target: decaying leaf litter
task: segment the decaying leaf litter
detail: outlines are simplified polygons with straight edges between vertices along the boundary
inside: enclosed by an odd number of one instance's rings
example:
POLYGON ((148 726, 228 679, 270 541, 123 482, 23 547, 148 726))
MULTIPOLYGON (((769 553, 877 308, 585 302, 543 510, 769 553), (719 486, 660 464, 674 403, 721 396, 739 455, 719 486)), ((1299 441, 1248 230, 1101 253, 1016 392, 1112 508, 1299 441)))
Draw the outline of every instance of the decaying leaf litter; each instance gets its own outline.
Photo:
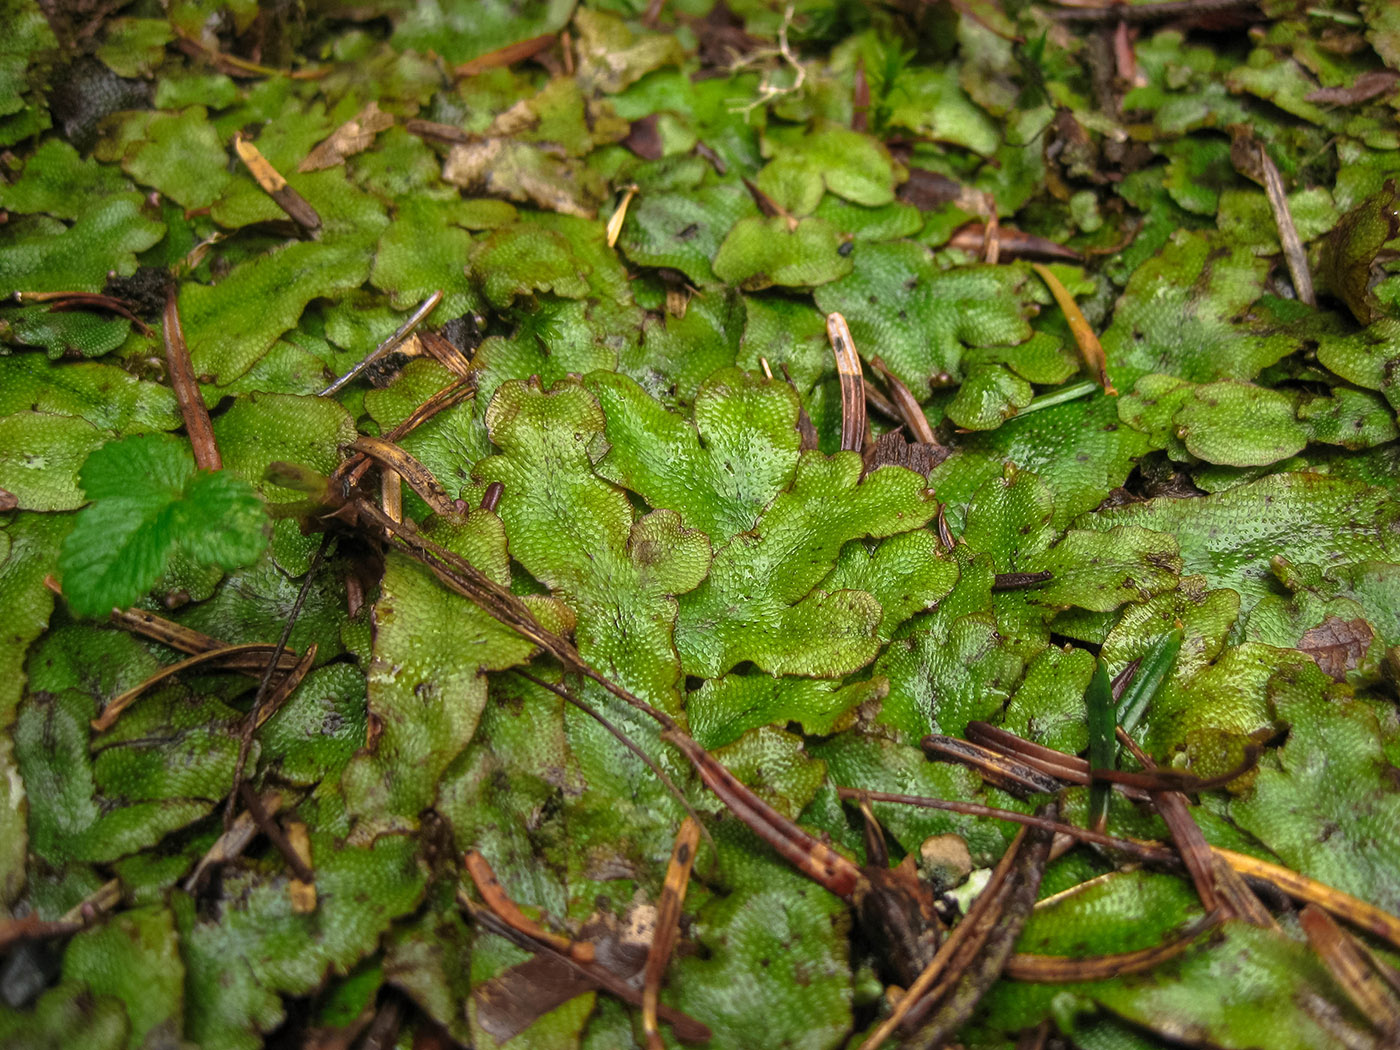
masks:
POLYGON ((0 828, 0 1046, 656 1046, 681 1040, 719 1046, 1384 1046, 1400 1032, 1400 789, 1397 785, 1400 533, 1395 506, 1400 24, 1389 5, 1196 2, 1096 8, 1055 4, 444 3, 327 9, 179 3, 57 12, 10 0, 0 74, 0 274, 13 299, 0 310, 0 581, 6 613, 0 828))

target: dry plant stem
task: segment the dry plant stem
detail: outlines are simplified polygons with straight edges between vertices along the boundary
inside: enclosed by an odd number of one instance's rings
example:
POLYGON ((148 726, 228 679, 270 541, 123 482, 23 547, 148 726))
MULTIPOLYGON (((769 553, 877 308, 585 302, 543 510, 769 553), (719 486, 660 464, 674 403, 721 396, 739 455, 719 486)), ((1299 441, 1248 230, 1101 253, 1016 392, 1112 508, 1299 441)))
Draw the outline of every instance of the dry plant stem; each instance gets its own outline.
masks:
POLYGON ((424 352, 431 356, 460 379, 468 379, 472 373, 471 359, 469 355, 440 334, 429 329, 418 332, 418 341, 424 352))
POLYGON ((1306 876, 1267 861, 1219 847, 1211 847, 1213 853, 1227 861, 1233 870, 1245 877, 1253 877, 1272 884, 1284 893, 1298 901, 1315 904, 1359 929, 1387 941, 1393 948, 1400 949, 1400 919, 1346 893, 1306 876))
MULTIPOLYGON (((450 589, 473 601, 487 613, 557 660, 565 670, 585 676, 619 699, 645 713, 663 727, 663 738, 678 748, 695 767, 703 782, 742 820, 752 829, 770 829, 769 844, 797 869, 848 901, 862 880, 858 867, 784 818, 754 794, 683 731, 669 715, 629 692, 589 666, 570 642, 543 629, 518 597, 480 572, 466 560, 428 540, 406 524, 397 523, 367 501, 360 500, 351 505, 360 520, 385 530, 392 545, 427 566, 450 589)), ((518 673, 570 701, 608 727, 601 717, 566 691, 517 669, 518 673)), ((645 755, 612 727, 607 728, 640 756, 645 755)), ((661 779, 679 799, 685 798, 666 777, 661 779)), ((645 756, 648 766, 661 775, 653 760, 645 756)), ((690 815, 696 816, 688 803, 682 803, 690 815)))
POLYGON ((314 883, 314 873, 291 843, 274 818, 265 811, 257 794, 247 781, 240 783, 238 793, 257 827, 269 840, 283 857, 289 868, 297 879, 306 883, 314 883))
POLYGON ((256 730, 273 675, 316 576, 323 562, 332 537, 327 532, 309 566, 305 577, 265 671, 261 679, 251 708, 245 719, 237 758, 224 816, 225 829, 230 827, 234 819, 236 803, 253 737, 256 730))
MULTIPOLYGON (((224 642, 163 618, 149 611, 137 609, 121 610, 113 609, 110 622, 117 626, 182 652, 193 654, 233 648, 224 642)), ((242 658, 230 656, 227 669, 260 678, 268 662, 259 657, 242 658)), ((290 671, 297 663, 296 653, 286 652, 277 661, 277 670, 290 671)), ((56 586, 51 586, 59 594, 56 586)))
POLYGON ((863 798, 875 802, 894 803, 1003 820, 1073 837, 1078 840, 1118 851, 1145 862, 1172 863, 1177 860, 1174 852, 1162 846, 1146 844, 1046 818, 974 803, 842 787, 837 787, 838 794, 843 798, 863 798))
POLYGON ((778 49, 760 49, 734 65, 729 72, 737 72, 754 63, 776 58, 795 71, 793 83, 787 87, 780 87, 772 84, 772 71, 765 71, 760 81, 757 98, 747 104, 730 108, 732 113, 741 114, 746 117, 754 111, 783 96, 799 92, 805 84, 807 72, 790 47, 788 33, 794 14, 794 4, 789 2, 785 8, 778 32, 778 49))
MULTIPOLYGON (((1013 840, 966 916, 951 932, 934 957, 907 990, 887 1019, 861 1044, 860 1050, 875 1050, 924 1002, 934 1005, 966 968, 966 962, 978 954, 990 930, 986 918, 995 919, 999 900, 1031 829, 1024 826, 1013 840)), ((1048 844, 1051 835, 1042 828, 1034 831, 1048 844)))
POLYGON ((1116 396, 1117 392, 1106 374, 1106 358, 1100 342, 1069 292, 1048 267, 1033 261, 1030 265, 1046 284, 1064 314, 1086 364, 1098 379, 1106 394, 1116 396))
POLYGON ((61 312, 84 309, 103 309, 128 319, 144 335, 151 335, 151 330, 130 308, 127 303, 118 298, 100 293, 69 291, 31 292, 18 291, 13 294, 17 302, 51 302, 50 312, 61 312))
POLYGON ((252 654, 260 657, 273 653, 274 647, 264 643, 251 643, 203 652, 162 668, 141 683, 112 699, 97 717, 91 720, 90 725, 96 732, 102 732, 110 728, 132 703, 151 688, 170 678, 187 670, 210 664, 216 664, 227 658, 252 654))
POLYGON ((658 999, 661 982, 678 936, 680 915, 693 864, 700 833, 700 824, 693 818, 687 816, 678 832, 666 874, 661 897, 658 905, 655 929, 644 970, 642 1013, 643 1028, 648 1042, 648 1050, 664 1050, 657 1020, 658 999))
POLYGON ((586 942, 575 942, 566 937, 547 930, 526 916, 504 890, 488 861, 479 851, 471 850, 463 855, 464 866, 486 905, 496 917, 518 932, 580 962, 591 962, 596 958, 593 945, 586 942))
POLYGON ((1169 941, 1136 951, 1109 955, 1077 958, 1016 953, 1009 958, 1003 972, 1004 977, 1032 983, 1060 983, 1099 980, 1145 972, 1183 953, 1203 934, 1220 924, 1220 913, 1210 913, 1194 921, 1169 941))
POLYGON ((1264 146, 1259 143, 1258 150, 1264 187, 1273 212, 1284 256, 1298 300, 1310 306, 1316 306, 1316 298, 1306 253, 1295 226, 1280 173, 1264 146))
POLYGON ((1351 1001, 1393 1046, 1400 1037, 1400 1005, 1353 935, 1340 928, 1323 910, 1313 905, 1302 908, 1299 919, 1310 944, 1326 964, 1351 1001))
POLYGON ((845 318, 839 313, 830 313, 826 320, 828 337, 835 359, 840 383, 842 407, 841 449, 860 452, 866 431, 865 394, 861 363, 845 318))
POLYGON ((207 47, 196 39, 176 29, 177 43, 181 50, 194 57, 207 59, 214 67, 231 76, 247 78, 260 77, 285 77, 295 80, 314 80, 322 78, 330 71, 329 67, 298 70, 282 70, 265 66, 207 47))
POLYGON ((193 372, 189 351, 184 338, 179 317, 177 296, 173 286, 168 290, 164 312, 163 340, 168 373, 192 447, 197 468, 201 470, 218 470, 222 468, 221 457, 216 444, 210 419, 193 372))
POLYGON ((986 217, 982 249, 985 262, 989 265, 995 265, 999 262, 1001 250, 999 219, 993 194, 985 193, 982 199, 984 213, 986 217))
POLYGON ((261 153, 254 143, 238 131, 233 140, 235 150, 249 172, 257 183, 292 220, 310 233, 314 233, 320 229, 321 219, 313 207, 299 194, 261 153))
POLYGON ((57 920, 47 921, 40 919, 36 912, 19 919, 0 920, 0 952, 21 941, 67 936, 85 928, 116 907, 122 899, 121 881, 114 879, 104 884, 57 920))
POLYGON ((404 342, 413 331, 436 307, 445 293, 440 289, 434 291, 400 326, 393 334, 353 368, 321 391, 319 396, 328 397, 337 393, 356 378, 369 366, 391 352, 404 342))

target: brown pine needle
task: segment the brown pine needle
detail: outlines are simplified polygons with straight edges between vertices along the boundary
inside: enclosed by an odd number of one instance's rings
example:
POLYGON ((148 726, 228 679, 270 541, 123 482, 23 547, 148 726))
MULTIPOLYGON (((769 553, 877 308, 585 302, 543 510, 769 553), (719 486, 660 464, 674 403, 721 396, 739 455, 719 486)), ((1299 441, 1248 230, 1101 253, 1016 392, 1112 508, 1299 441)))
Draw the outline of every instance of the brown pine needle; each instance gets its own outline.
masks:
POLYGON ((1342 929, 1319 907, 1309 904, 1299 913, 1299 919, 1310 944, 1326 964, 1334 977, 1356 1007, 1393 1046, 1400 1035, 1400 1004, 1353 935, 1342 929))
POLYGON ((233 140, 235 150, 249 172, 259 185, 292 220, 309 232, 313 233, 321 228, 321 219, 313 207, 299 194, 261 153, 254 143, 238 131, 233 140))
POLYGON ((1191 923, 1176 936, 1164 943, 1135 951, 1108 955, 1077 958, 1028 954, 1016 954, 1009 959, 1003 972, 1003 976, 1016 980, 1038 983, 1061 983, 1099 980, 1145 972, 1185 952, 1201 935, 1217 926, 1221 920, 1220 913, 1210 913, 1191 923))
MULTIPOLYGON (((459 515, 462 509, 446 493, 429 470, 413 456, 398 446, 381 438, 362 435, 349 447, 368 456, 385 468, 385 475, 400 478, 439 515, 459 515)), ((385 508, 397 522, 402 517, 385 508)))
POLYGON ((218 470, 222 468, 222 462, 212 429, 210 418, 194 374, 189 351, 183 335, 179 316, 177 295, 173 285, 167 293, 164 315, 163 337, 168 376, 175 394, 191 445, 197 467, 201 470, 218 470))
POLYGON ((261 657, 270 656, 276 647, 263 643, 249 643, 203 652, 163 668, 138 685, 115 697, 90 724, 95 731, 101 732, 109 729, 132 703, 151 688, 172 677, 187 670, 209 664, 216 664, 231 657, 255 654, 261 657))
POLYGON ((679 933, 678 923, 699 839, 700 826, 693 818, 687 817, 680 826, 666 874, 661 898, 658 904, 655 929, 645 965, 642 1010, 643 1029, 647 1036, 648 1050, 665 1050, 658 1024, 657 1010, 660 985, 679 933))
POLYGON ((900 418, 916 441, 928 444, 938 444, 937 438, 922 409, 912 392, 888 367, 879 355, 875 355, 870 362, 873 368, 881 375, 890 391, 890 398, 900 418))
POLYGON ((845 318, 839 312, 827 315, 827 334, 835 357, 841 391, 842 410, 841 449, 860 452, 863 445, 866 429, 865 392, 861 363, 845 318))
POLYGON ((459 78, 472 76, 491 69, 507 66, 531 57, 549 47, 557 38, 552 34, 546 34, 515 42, 460 64, 454 70, 454 75, 459 78))
POLYGON ((493 914, 509 927, 533 940, 547 945, 579 962, 591 962, 595 958, 594 946, 587 941, 576 942, 564 936, 547 930, 525 915, 518 906, 505 892, 488 861, 478 850, 469 850, 463 857, 465 867, 482 899, 493 914))
POLYGON ((259 728, 269 720, 296 689, 315 662, 318 646, 314 642, 286 675, 284 675, 270 691, 262 704, 255 721, 255 728, 259 728))
POLYGON ((1046 284, 1065 316, 1077 344, 1088 368, 1096 375, 1106 394, 1114 396, 1118 393, 1107 376, 1106 356, 1097 337, 1070 293, 1048 267, 1038 262, 1031 262, 1031 266, 1046 284))

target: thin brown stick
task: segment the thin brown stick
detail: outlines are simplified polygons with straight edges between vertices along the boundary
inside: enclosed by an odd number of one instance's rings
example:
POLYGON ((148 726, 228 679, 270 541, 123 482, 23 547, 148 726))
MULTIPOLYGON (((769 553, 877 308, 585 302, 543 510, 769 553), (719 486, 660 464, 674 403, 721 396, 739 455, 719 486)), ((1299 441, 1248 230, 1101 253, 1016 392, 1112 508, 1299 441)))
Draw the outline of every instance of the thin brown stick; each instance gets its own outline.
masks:
MULTIPOLYGON (((508 925, 487 908, 472 901, 463 890, 458 890, 457 903, 467 911, 473 922, 529 951, 543 952, 557 958, 595 986, 601 988, 630 1005, 641 1007, 641 993, 629 983, 597 961, 583 962, 549 944, 535 940, 508 925)), ((704 1043, 712 1037, 711 1030, 704 1024, 673 1008, 660 1003, 657 1016, 671 1026, 676 1037, 687 1043, 704 1043)))
MULTIPOLYGON (((185 892, 192 894, 196 892, 208 871, 239 856, 257 834, 258 828, 250 811, 243 810, 228 829, 224 831, 199 861, 182 886, 185 892)), ((274 815, 282 808, 283 794, 275 789, 264 794, 259 798, 265 814, 274 815)))
POLYGON ((890 391, 890 397, 900 417, 915 440, 927 444, 938 444, 937 438, 922 408, 910 390, 887 366, 878 354, 870 359, 871 366, 881 375, 890 391))
POLYGON ((180 323, 176 290, 172 285, 167 294, 164 316, 163 337, 168 374, 190 439, 196 464, 199 470, 218 470, 222 468, 222 460, 215 440, 209 415, 200 392, 180 323))
POLYGON ((152 332, 149 326, 137 316, 126 302, 118 298, 101 293, 70 291, 28 292, 20 291, 13 294, 18 302, 51 302, 50 312, 64 312, 76 310, 99 309, 114 313, 131 321, 141 334, 149 336, 152 332))
POLYGON ((1320 908, 1310 904, 1301 909, 1299 919, 1310 944, 1327 965, 1333 976, 1355 1006, 1393 1046, 1400 1037, 1400 1005, 1353 935, 1342 929, 1320 908))
MULTIPOLYGON (((441 412, 462 402, 476 394, 475 380, 469 377, 464 377, 436 392, 414 409, 412 413, 383 436, 385 441, 396 442, 441 412)), ((363 453, 357 451, 336 467, 331 476, 332 482, 337 481, 348 488, 358 482, 370 466, 370 458, 363 453)))
POLYGON ((1009 876, 1017 856, 1026 840, 1029 830, 1023 827, 1013 840, 965 917, 951 932, 934 957, 907 990, 890 1014, 860 1046, 860 1050, 875 1050, 902 1024, 909 1013, 936 990, 956 957, 964 956, 963 944, 970 941, 973 955, 981 946, 981 935, 986 932, 982 920, 998 897, 1009 876))
POLYGON ((462 509, 447 494, 430 471, 414 457, 399 446, 380 438, 361 434, 350 447, 356 451, 366 455, 403 480, 432 510, 440 515, 459 515, 462 509))
POLYGON ((1315 904, 1363 931, 1386 941, 1396 949, 1400 949, 1400 919, 1340 890, 1274 863, 1219 847, 1211 847, 1213 853, 1226 860, 1234 871, 1246 877, 1257 878, 1269 883, 1296 900, 1315 904))
POLYGON ((1172 863, 1178 859, 1173 851, 1159 845, 1145 844, 1136 840, 1121 838, 1063 822, 976 803, 844 787, 837 787, 838 795, 843 798, 866 798, 871 801, 902 804, 1012 822, 1070 836, 1081 841, 1119 851, 1142 861, 1158 863, 1172 863))
POLYGON ((255 728, 260 728, 278 711, 286 700, 298 687, 315 662, 318 646, 314 642, 291 669, 279 680, 266 697, 256 718, 255 728))
POLYGON ((491 69, 510 65, 529 58, 550 46, 556 39, 555 34, 546 34, 509 44, 460 64, 453 71, 455 76, 459 78, 473 76, 491 69))
POLYGON ((693 818, 687 817, 678 832, 666 873, 662 894, 657 909, 656 923, 644 970, 642 1013, 643 1028, 648 1042, 648 1050, 664 1050, 657 1020, 657 1009, 661 982, 679 934, 679 920, 702 827, 693 818))
POLYGON ((553 693, 578 709, 597 722, 625 747, 639 758, 657 778, 688 814, 688 818, 696 823, 717 855, 717 847, 684 794, 657 762, 593 706, 562 687, 539 678, 520 668, 515 668, 515 673, 536 685, 553 693))
MULTIPOLYGON (((907 1024, 919 1024, 923 1017, 933 1014, 907 1043, 912 1049, 929 1050, 941 1047, 966 1022, 983 996, 1000 977, 1033 906, 1051 849, 1053 836, 1038 829, 1023 829, 1024 841, 1000 887, 982 909, 984 889, 963 921, 976 924, 961 953, 938 984, 908 1011, 907 1024)), ((1042 811, 1057 817, 1058 804, 1051 802, 1042 811)))

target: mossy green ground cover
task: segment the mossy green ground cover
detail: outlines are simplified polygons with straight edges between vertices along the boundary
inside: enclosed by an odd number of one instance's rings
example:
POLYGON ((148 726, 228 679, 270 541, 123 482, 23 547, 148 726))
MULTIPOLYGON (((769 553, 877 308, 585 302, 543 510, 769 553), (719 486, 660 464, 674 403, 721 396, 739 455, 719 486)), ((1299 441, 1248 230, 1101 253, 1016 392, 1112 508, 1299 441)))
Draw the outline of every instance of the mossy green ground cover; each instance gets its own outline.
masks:
MULTIPOLYGON (((679 0, 372 0, 352 6, 180 0, 67 7, 0 1, 0 291, 0 362, 0 1048, 350 1046, 372 1025, 376 1046, 617 1048, 644 1044, 638 1011, 591 987, 575 988, 459 909, 463 852, 481 851, 512 898, 544 924, 608 948, 638 983, 649 915, 685 808, 606 730, 516 670, 556 684, 561 668, 408 556, 325 514, 346 492, 324 487, 359 435, 386 436, 468 371, 473 390, 396 441, 437 480, 428 502, 404 489, 402 515, 524 603, 606 677, 670 715, 777 810, 863 862, 860 820, 837 786, 1030 809, 962 767, 927 762, 918 741, 984 720, 1069 753, 1090 746, 1085 698, 1098 661, 1111 676, 1152 653, 1179 622, 1183 643, 1134 736, 1157 763, 1210 779, 1260 745, 1259 768, 1193 800, 1206 840, 1286 867, 1400 915, 1400 182, 1400 15, 1386 2, 1266 0, 1213 13, 1138 11, 1127 21, 1026 0, 917 4, 679 0), (109 623, 112 606, 150 610, 223 643, 316 648, 307 676, 243 746, 259 676, 200 667, 160 680, 106 730, 91 727, 108 703, 186 655, 109 623), (918 471, 840 452, 842 399, 824 315, 843 313, 877 392, 907 386, 943 445, 918 471), (289 866, 266 839, 190 878, 218 838, 238 770, 309 843, 317 906, 294 908, 289 866), (161 346, 166 287, 173 291, 223 469, 198 471, 161 346), (1047 258, 1101 337, 1116 398, 1102 392, 1031 259, 1047 258), (320 217, 314 233, 298 227, 236 159, 241 131, 320 217), (330 398, 319 396, 438 291, 424 334, 330 398), (81 930, 7 940, 26 923, 74 913, 81 930), (997 587, 998 574, 1037 574, 1031 590, 997 587), (106 292, 132 316, 70 295, 106 292)), ((884 1014, 884 970, 842 901, 788 867, 719 803, 653 726, 593 683, 561 677, 659 762, 707 824, 661 1000, 710 1027, 714 1048, 854 1047, 884 1014)), ((1149 973, 1062 985, 999 981, 960 1034, 965 1047, 1008 1048, 1040 1025, 1073 1047, 1379 1047, 1392 1037, 1349 998, 1285 905, 1271 930, 1234 921, 1149 973)), ((1051 863, 1019 951, 1085 957, 1156 946, 1203 913, 1190 879, 1080 846, 1051 863)), ((976 869, 996 864, 1016 829, 999 820, 875 803, 895 861, 956 835, 976 869)), ((1151 810, 1114 797, 1109 832, 1164 838, 1151 810)), ((1089 790, 1069 789, 1064 812, 1084 822, 1089 790)), ((874 404, 871 440, 899 426, 874 404)))

